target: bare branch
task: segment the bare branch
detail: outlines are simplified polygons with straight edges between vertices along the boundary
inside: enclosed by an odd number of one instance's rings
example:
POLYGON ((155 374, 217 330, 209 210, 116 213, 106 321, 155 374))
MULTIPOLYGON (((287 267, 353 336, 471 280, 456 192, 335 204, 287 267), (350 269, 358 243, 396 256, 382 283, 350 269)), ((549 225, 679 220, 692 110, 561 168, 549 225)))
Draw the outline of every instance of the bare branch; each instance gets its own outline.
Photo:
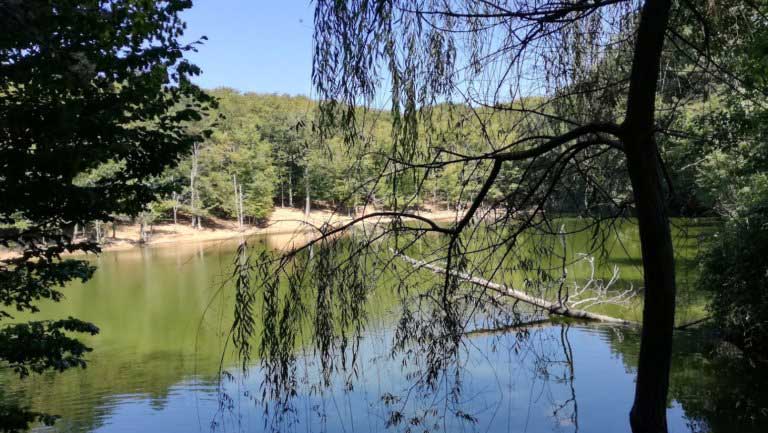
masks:
POLYGON ((449 270, 423 261, 412 258, 400 252, 393 252, 399 257, 413 266, 420 269, 426 269, 438 274, 451 275, 475 285, 492 290, 497 293, 502 295, 511 297, 515 299, 546 311, 551 314, 575 318, 627 325, 637 325, 637 323, 626 320, 577 309, 571 309, 566 306, 540 298, 532 296, 522 291, 511 288, 505 285, 492 282, 466 273, 453 270, 449 270))

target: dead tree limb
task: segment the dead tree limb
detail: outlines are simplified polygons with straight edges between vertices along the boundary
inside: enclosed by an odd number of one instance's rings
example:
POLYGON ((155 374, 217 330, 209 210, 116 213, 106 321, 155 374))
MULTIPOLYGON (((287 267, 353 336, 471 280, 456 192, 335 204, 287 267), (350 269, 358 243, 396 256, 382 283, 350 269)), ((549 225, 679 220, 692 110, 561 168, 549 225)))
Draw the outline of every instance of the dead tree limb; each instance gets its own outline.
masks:
POLYGON ((462 272, 455 271, 448 271, 444 268, 419 260, 413 258, 401 253, 396 253, 396 255, 416 268, 429 270, 435 273, 444 275, 449 272, 450 274, 470 283, 478 286, 490 289, 499 294, 510 297, 546 311, 551 314, 572 318, 626 325, 639 325, 635 322, 582 310, 569 308, 564 305, 533 296, 518 290, 462 272))
POLYGON ((706 317, 685 323, 682 324, 675 327, 675 330, 684 330, 708 321, 712 319, 712 316, 706 316, 706 317))

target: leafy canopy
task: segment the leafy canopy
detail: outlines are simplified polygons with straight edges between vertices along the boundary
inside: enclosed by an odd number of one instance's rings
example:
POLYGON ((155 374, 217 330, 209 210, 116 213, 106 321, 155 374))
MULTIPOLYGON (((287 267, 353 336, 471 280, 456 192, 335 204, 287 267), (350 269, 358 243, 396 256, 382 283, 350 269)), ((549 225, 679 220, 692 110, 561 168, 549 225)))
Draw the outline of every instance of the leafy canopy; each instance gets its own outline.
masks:
MULTIPOLYGON (((85 260, 61 260, 62 252, 98 252, 97 244, 72 240, 71 226, 95 220, 109 221, 111 214, 135 215, 154 199, 159 189, 151 182, 193 145, 204 138, 204 133, 189 133, 186 123, 200 119, 213 101, 189 80, 201 71, 183 58, 197 43, 182 43, 185 26, 179 13, 192 5, 190 0, 145 1, 141 0, 9 0, 0 3, 0 122, 0 245, 23 251, 20 256, 0 261, 0 320, 12 320, 12 311, 36 313, 40 300, 60 301, 63 295, 56 289, 74 279, 88 280, 95 269, 85 260)), ((0 325, 0 363, 10 365, 19 375, 86 365, 84 357, 90 349, 69 334, 75 332, 95 334, 98 330, 94 325, 72 318, 61 320, 0 325)), ((51 416, 3 406, 0 410, 0 429, 10 431, 22 429, 33 420, 51 422, 51 416)))

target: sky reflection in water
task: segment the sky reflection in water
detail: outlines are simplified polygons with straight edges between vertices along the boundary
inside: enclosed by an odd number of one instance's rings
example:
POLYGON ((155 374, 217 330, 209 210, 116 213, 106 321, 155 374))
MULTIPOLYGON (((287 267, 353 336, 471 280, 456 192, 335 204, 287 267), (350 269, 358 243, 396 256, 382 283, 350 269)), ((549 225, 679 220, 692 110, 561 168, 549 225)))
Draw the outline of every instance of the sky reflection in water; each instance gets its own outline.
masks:
MULTIPOLYGON (((292 401, 293 409, 278 420, 272 407, 268 419, 259 401, 261 379, 257 368, 244 377, 232 366, 233 378, 223 381, 223 395, 216 378, 222 352, 226 367, 235 365, 222 343, 232 317, 231 293, 218 291, 231 268, 232 244, 220 243, 199 247, 137 250, 104 254, 97 259, 99 269, 94 279, 82 287, 68 288, 66 302, 45 307, 39 318, 73 315, 97 323, 103 332, 88 342, 96 349, 86 370, 36 376, 21 382, 2 371, 0 377, 6 398, 15 399, 29 406, 63 415, 54 428, 39 431, 84 432, 166 432, 221 431, 344 432, 415 431, 486 432, 628 432, 628 414, 634 390, 634 366, 638 342, 635 331, 601 326, 572 326, 561 324, 531 328, 523 339, 514 333, 477 335, 466 339, 458 376, 449 370, 436 390, 413 389, 409 374, 417 370, 410 364, 403 366, 401 358, 388 356, 394 322, 386 313, 378 314, 369 324, 360 348, 360 358, 352 389, 347 389, 347 375, 335 375, 330 389, 311 388, 318 382, 318 369, 309 353, 299 359, 300 394, 292 401), (461 380, 460 393, 455 399, 449 395, 457 377, 461 380)), ((711 420, 689 420, 681 404, 672 399, 668 413, 671 432, 699 431, 711 420)), ((691 353, 698 363, 672 361, 678 376, 687 377, 701 366, 699 354, 691 353)), ((684 387, 686 398, 695 402, 697 390, 684 387)), ((702 346, 687 343, 685 350, 702 346)), ((676 378, 673 370, 673 399, 676 378)))

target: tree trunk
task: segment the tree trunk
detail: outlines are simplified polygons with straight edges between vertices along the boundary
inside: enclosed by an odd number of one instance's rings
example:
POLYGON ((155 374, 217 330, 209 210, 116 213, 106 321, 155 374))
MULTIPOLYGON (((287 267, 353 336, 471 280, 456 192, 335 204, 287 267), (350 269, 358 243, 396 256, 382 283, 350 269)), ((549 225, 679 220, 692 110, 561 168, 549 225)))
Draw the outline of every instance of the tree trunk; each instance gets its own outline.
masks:
POLYGON ((675 283, 673 247, 660 174, 657 145, 654 138, 655 118, 655 101, 662 49, 669 16, 670 0, 647 0, 642 9, 635 47, 622 141, 626 151, 629 175, 632 185, 638 221, 642 253, 645 291, 640 351, 634 403, 630 415, 630 422, 634 433, 667 433, 666 412, 671 362, 675 307, 675 283))
POLYGON ((145 226, 143 218, 140 221, 140 225, 139 242, 141 243, 145 243, 146 241, 146 237, 145 226))
POLYGON ((242 228, 242 222, 240 202, 240 195, 236 175, 233 175, 233 185, 234 189, 235 209, 236 217, 238 224, 238 228, 242 228))
POLYGON ((172 195, 173 205, 172 209, 173 213, 173 217, 174 225, 178 224, 177 219, 178 201, 178 197, 176 192, 173 192, 172 195))
MULTIPOLYGON (((450 274, 477 286, 489 289, 503 296, 506 296, 546 311, 549 314, 578 319, 603 322, 624 325, 637 325, 637 323, 615 317, 599 314, 584 310, 568 308, 559 302, 554 302, 541 298, 536 297, 519 290, 478 277, 466 273, 455 271, 450 271, 450 274)), ((425 261, 418 260, 401 253, 394 253, 400 258, 409 263, 417 269, 424 269, 429 270, 437 274, 445 275, 448 271, 444 268, 430 264, 425 261)))
POLYGON ((195 186, 195 182, 197 174, 198 168, 198 145, 194 143, 193 147, 192 160, 190 175, 190 207, 192 214, 192 228, 200 228, 201 226, 198 214, 197 216, 196 201, 197 195, 195 186))
POLYGON ((288 176, 288 187, 289 207, 293 208, 292 207, 294 206, 293 201, 292 180, 292 174, 290 170, 289 169, 288 176))
MULTIPOLYGON (((633 433, 653 433, 666 432, 666 408, 672 350, 672 336, 674 324, 676 289, 675 285, 674 256, 670 229, 658 176, 647 174, 657 169, 656 155, 650 155, 643 158, 629 158, 628 163, 636 204, 643 262, 644 282, 644 297, 643 320, 635 398, 631 414, 633 433)), ((652 138, 644 143, 650 148, 655 148, 652 138)))
POLYGON ((244 197, 243 193, 242 184, 240 184, 239 187, 239 201, 238 205, 239 211, 239 224, 241 228, 244 226, 244 212, 243 197, 244 197))
POLYGON ((305 215, 308 219, 311 210, 310 203, 310 186, 308 172, 308 166, 305 166, 304 174, 305 192, 306 197, 305 202, 305 215))

